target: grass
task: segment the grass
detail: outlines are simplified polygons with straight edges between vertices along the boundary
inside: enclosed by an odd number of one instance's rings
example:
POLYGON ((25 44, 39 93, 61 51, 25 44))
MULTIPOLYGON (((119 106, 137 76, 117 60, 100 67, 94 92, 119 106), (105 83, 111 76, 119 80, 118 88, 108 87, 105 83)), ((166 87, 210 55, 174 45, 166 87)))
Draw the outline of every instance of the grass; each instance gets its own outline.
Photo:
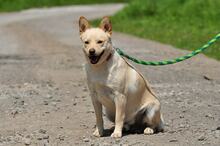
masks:
MULTIPOLYGON (((126 2, 130 1, 129 5, 112 17, 113 25, 114 30, 123 32, 135 35, 140 37, 154 40, 173 45, 173 46, 189 50, 193 50, 200 47, 218 33, 220 32, 220 0, 110 0, 43 0, 0 0, 0 12, 18 11, 21 10, 36 7, 45 7, 60 6, 78 4, 87 4, 115 2, 126 2)), ((220 42, 217 42, 216 44, 206 50, 205 53, 206 55, 216 59, 220 60, 220 42)))
POLYGON ((126 0, 0 0, 0 12, 6 12, 17 11, 30 8, 43 7, 61 6, 67 5, 82 4, 88 4, 105 3, 123 2, 126 2, 126 0))
MULTIPOLYGON (((114 30, 123 32, 135 35, 144 38, 155 40, 164 43, 170 44, 176 47, 185 49, 189 50, 193 50, 199 48, 218 33, 220 32, 220 0, 132 0, 129 5, 112 17, 113 25, 114 30)), ((217 43, 206 50, 205 53, 206 55, 216 59, 220 61, 220 42, 218 41, 217 43)))

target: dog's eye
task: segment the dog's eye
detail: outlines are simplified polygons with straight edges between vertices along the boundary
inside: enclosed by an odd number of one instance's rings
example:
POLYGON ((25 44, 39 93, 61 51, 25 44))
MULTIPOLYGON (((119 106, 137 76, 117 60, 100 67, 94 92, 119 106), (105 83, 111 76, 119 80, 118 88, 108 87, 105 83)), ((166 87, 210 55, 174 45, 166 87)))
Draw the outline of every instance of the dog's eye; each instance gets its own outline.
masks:
POLYGON ((88 44, 89 44, 89 41, 86 41, 83 43, 88 44))
POLYGON ((101 44, 104 42, 100 40, 96 43, 101 44))

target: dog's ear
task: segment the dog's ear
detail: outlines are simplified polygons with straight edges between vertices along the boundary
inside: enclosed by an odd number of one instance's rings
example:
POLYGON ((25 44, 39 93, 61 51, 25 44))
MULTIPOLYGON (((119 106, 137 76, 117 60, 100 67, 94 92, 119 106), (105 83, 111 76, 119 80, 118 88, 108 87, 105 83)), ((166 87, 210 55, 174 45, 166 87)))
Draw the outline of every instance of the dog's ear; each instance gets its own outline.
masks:
POLYGON ((79 30, 80 34, 81 34, 87 30, 89 27, 90 29, 90 25, 88 21, 85 17, 81 16, 79 19, 79 30))
POLYGON ((102 21, 101 19, 100 28, 102 29, 106 32, 108 32, 111 36, 112 32, 112 25, 110 20, 109 17, 105 16, 106 17, 103 17, 102 21))

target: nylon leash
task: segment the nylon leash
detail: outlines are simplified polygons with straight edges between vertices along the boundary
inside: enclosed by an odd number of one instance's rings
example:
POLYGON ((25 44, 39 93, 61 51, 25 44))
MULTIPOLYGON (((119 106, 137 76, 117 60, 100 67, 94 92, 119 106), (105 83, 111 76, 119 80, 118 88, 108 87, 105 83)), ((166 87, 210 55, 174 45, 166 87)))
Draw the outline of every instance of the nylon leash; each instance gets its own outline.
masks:
POLYGON ((208 42, 200 48, 199 48, 184 56, 169 60, 159 61, 146 61, 135 58, 123 52, 120 48, 116 48, 116 50, 120 55, 125 57, 134 62, 138 64, 147 65, 155 66, 159 66, 173 64, 180 62, 181 62, 190 58, 202 52, 209 47, 218 40, 220 39, 220 33, 218 34, 208 42))

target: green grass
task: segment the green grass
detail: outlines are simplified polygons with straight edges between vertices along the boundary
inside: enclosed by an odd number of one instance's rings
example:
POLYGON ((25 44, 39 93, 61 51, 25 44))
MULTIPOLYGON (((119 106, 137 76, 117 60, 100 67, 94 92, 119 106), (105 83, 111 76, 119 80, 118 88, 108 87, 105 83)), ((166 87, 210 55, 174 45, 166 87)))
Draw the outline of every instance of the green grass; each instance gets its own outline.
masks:
MULTIPOLYGON (((132 0, 128 6, 114 16, 112 17, 113 27, 114 30, 123 32, 135 35, 144 38, 155 40, 164 43, 170 44, 176 47, 185 49, 189 50, 193 50, 199 48, 218 33, 220 32, 220 0, 132 0)), ((206 55, 214 58, 220 60, 220 41, 214 45, 207 49, 205 52, 206 55)))
MULTIPOLYGON (((135 35, 144 38, 155 40, 164 43, 170 44, 179 48, 190 50, 196 49, 204 44, 215 35, 220 32, 220 0, 0 0, 0 12, 11 11, 17 11, 30 8, 37 7, 45 7, 60 6, 78 4, 88 4, 114 2, 125 2, 130 1, 129 5, 112 17, 113 27, 114 30, 123 32, 135 35)), ((220 60, 220 42, 217 43, 205 51, 205 54, 216 59, 220 60)))
POLYGON ((0 12, 4 12, 17 11, 30 8, 43 7, 61 6, 67 5, 80 4, 88 4, 105 3, 123 2, 126 2, 126 0, 0 0, 0 12))

